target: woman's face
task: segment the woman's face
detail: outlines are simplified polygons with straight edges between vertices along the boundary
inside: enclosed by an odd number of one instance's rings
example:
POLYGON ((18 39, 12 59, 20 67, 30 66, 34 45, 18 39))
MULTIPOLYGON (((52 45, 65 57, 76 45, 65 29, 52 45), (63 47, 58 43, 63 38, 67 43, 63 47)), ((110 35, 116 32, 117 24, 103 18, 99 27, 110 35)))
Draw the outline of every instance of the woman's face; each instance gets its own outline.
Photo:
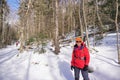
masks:
POLYGON ((79 46, 81 46, 82 41, 81 43, 81 41, 76 41, 76 44, 79 46))

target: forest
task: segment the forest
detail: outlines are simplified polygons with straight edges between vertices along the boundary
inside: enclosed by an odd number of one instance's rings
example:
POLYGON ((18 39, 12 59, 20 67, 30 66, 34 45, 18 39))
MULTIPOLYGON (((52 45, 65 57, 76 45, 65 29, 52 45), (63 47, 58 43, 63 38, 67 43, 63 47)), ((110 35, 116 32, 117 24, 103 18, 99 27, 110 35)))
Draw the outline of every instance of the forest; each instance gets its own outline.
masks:
MULTIPOLYGON (((64 39, 66 35, 74 31, 75 32, 75 36, 81 36, 81 38, 85 38, 83 37, 86 36, 86 43, 88 47, 89 48, 90 48, 89 43, 89 38, 91 35, 94 39, 94 47, 96 44, 97 40, 101 39, 104 37, 104 33, 111 32, 116 32, 117 36, 116 37, 117 43, 116 48, 117 46, 118 54, 120 55, 119 36, 120 20, 120 0, 35 0, 37 1, 31 0, 15 0, 18 2, 19 6, 17 13, 18 17, 16 22, 14 24, 10 24, 11 19, 9 19, 10 9, 9 5, 7 4, 7 0, 0 0, 0 48, 3 48, 17 41, 21 42, 20 43, 20 49, 19 47, 20 52, 24 51, 25 47, 34 44, 37 46, 41 45, 40 44, 44 47, 47 42, 51 41, 53 42, 53 46, 55 46, 55 54, 59 54, 60 50, 61 39, 64 39)), ((120 62, 120 57, 119 55, 119 60, 120 62)))

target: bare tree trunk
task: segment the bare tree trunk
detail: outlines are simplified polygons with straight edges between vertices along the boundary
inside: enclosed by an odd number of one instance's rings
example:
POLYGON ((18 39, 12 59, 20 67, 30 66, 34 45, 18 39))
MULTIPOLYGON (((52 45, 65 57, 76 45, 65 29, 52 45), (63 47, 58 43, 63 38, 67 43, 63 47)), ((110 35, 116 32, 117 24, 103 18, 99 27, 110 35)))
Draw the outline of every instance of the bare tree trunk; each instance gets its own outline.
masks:
POLYGON ((24 40, 25 42, 24 37, 24 27, 21 27, 20 36, 20 53, 23 52, 24 46, 24 40))
POLYGON ((2 4, 3 9, 2 7, 3 14, 2 17, 2 47, 6 47, 4 46, 5 40, 5 15, 4 4, 2 4))
POLYGON ((96 15, 94 14, 96 14, 96 10, 95 5, 92 6, 94 6, 93 10, 94 8, 93 15, 93 24, 94 28, 93 41, 93 47, 95 47, 95 42, 96 44, 95 39, 95 28, 96 24, 95 23, 96 19, 96 15))
MULTIPOLYGON (((22 19, 21 24, 22 24, 21 31, 20 31, 20 53, 23 52, 25 46, 25 37, 27 39, 26 37, 30 37, 27 35, 27 29, 29 25, 28 25, 28 19, 30 19, 28 18, 29 17, 28 14, 30 9, 30 6, 31 6, 31 0, 28 0, 28 4, 27 4, 28 6, 27 7, 26 13, 22 16, 22 18, 25 17, 25 19, 22 19), (27 24, 25 25, 25 20, 27 21, 27 24), (25 36, 26 36, 26 37, 25 36)), ((23 9, 24 9, 24 8, 23 9)), ((23 10, 24 11, 24 10, 23 10)))
MULTIPOLYGON (((73 29, 72 28, 72 21, 73 23, 72 16, 72 9, 71 9, 70 14, 70 28, 71 26, 70 33, 73 29)), ((72 8, 73 7, 69 7, 71 8, 72 8)))
POLYGON ((120 49, 119 44, 119 32, 118 23, 118 19, 117 21, 118 17, 118 0, 116 0, 116 12, 115 23, 116 27, 117 39, 117 46, 118 58, 118 62, 120 65, 120 50, 119 47, 120 49))
POLYGON ((95 17, 94 15, 94 19, 93 23, 94 29, 93 40, 93 47, 95 47, 95 17))
POLYGON ((2 0, 0 1, 1 9, 0 7, 1 11, 0 10, 1 18, 1 24, 2 22, 1 29, 1 41, 2 47, 6 47, 6 45, 7 45, 9 40, 7 38, 8 34, 7 30, 8 28, 7 29, 8 25, 6 22, 7 16, 9 12, 9 8, 8 8, 6 0, 2 0))
POLYGON ((29 23, 28 19, 29 19, 27 14, 26 26, 26 40, 30 39, 29 38, 29 23))
POLYGON ((62 34, 64 37, 65 34, 64 27, 64 23, 65 13, 64 8, 63 6, 62 17, 62 34))
POLYGON ((84 24, 85 25, 86 37, 87 41, 88 49, 90 48, 89 43, 88 31, 87 26, 86 18, 85 7, 85 1, 83 0, 82 1, 83 12, 84 24))
POLYGON ((56 25, 55 38, 55 54, 58 54, 60 51, 59 42, 58 35, 59 37, 59 32, 58 27, 59 29, 58 18, 58 10, 59 12, 58 7, 58 0, 56 0, 56 4, 55 2, 56 8, 56 17, 55 15, 56 19, 55 23, 56 25))
POLYGON ((69 5, 68 10, 69 16, 67 20, 68 22, 68 32, 70 32, 70 25, 71 27, 70 22, 70 0, 68 2, 68 7, 69 5))
POLYGON ((83 28, 81 16, 81 12, 80 9, 81 9, 80 5, 81 5, 79 1, 79 17, 80 29, 82 40, 83 38, 83 28))
POLYGON ((100 26, 101 37, 103 37, 103 27, 104 27, 102 22, 101 19, 101 18, 99 14, 99 9, 98 4, 98 0, 96 0, 96 11, 98 20, 100 24, 99 28, 100 26))
MULTIPOLYGON (((73 17, 73 22, 74 20, 73 25, 74 29, 76 29, 76 26, 75 17, 73 17)), ((75 13, 75 1, 74 3, 73 6, 74 4, 73 9, 73 13, 75 13)))

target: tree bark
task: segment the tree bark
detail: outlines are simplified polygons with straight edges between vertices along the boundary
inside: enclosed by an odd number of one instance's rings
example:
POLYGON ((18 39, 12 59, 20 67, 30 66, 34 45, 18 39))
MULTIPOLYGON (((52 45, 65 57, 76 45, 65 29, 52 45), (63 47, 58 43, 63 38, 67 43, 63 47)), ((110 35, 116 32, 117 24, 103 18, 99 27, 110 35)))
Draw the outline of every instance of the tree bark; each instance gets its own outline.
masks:
POLYGON ((87 44, 88 46, 88 50, 90 48, 89 43, 88 31, 87 26, 86 18, 85 7, 85 0, 82 0, 82 4, 83 14, 84 22, 86 34, 87 44))
POLYGON ((63 8, 62 13, 62 36, 65 36, 64 24, 65 13, 64 8, 63 6, 62 10, 63 8))
POLYGON ((99 9, 98 4, 98 0, 96 0, 96 11, 98 20, 100 24, 100 27, 99 25, 100 29, 102 38, 103 36, 103 27, 104 27, 102 22, 101 19, 101 18, 99 14, 99 9))
POLYGON ((4 11, 5 8, 3 3, 2 5, 2 13, 3 11, 2 20, 2 47, 6 47, 4 46, 5 40, 5 9, 4 11))
POLYGON ((117 39, 117 48, 118 58, 118 62, 120 65, 120 51, 119 47, 120 49, 119 44, 119 34, 118 21, 118 0, 116 0, 116 12, 115 23, 116 27, 117 39))
POLYGON ((81 8, 80 5, 81 5, 79 1, 79 19, 80 29, 82 40, 84 35, 83 34, 83 28, 81 15, 81 10, 80 12, 81 8))
POLYGON ((60 51, 59 42, 58 35, 59 37, 59 32, 58 27, 59 29, 58 18, 58 10, 59 12, 58 7, 58 0, 56 0, 55 7, 56 5, 56 14, 55 19, 56 21, 55 22, 56 26, 55 31, 56 29, 55 34, 55 54, 58 54, 60 51))

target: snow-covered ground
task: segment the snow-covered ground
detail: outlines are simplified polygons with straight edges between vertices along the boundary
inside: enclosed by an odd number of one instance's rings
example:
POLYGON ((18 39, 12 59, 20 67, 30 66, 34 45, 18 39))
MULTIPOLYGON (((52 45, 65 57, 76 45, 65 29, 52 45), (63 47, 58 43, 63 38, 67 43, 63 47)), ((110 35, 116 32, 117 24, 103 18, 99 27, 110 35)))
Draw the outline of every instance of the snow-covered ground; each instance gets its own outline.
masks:
MULTIPOLYGON (((70 70, 70 66, 71 56, 73 48, 70 46, 61 47, 61 52, 58 54, 60 55, 55 55, 51 50, 51 46, 49 45, 47 45, 45 54, 40 54, 36 53, 32 50, 25 51, 18 56, 17 56, 19 52, 17 49, 19 48, 14 45, 10 46, 6 47, 8 48, 0 49, 0 80, 74 80, 73 71, 70 70)), ((101 45, 95 47, 96 50, 98 50, 98 52, 92 51, 94 52, 89 55, 91 55, 90 66, 95 69, 93 73, 89 73, 90 80, 120 80, 120 75, 119 77, 120 71, 120 65, 117 64, 117 57, 116 40, 116 34, 109 34, 101 41, 101 45)), ((80 76, 80 80, 82 80, 82 76, 80 76)), ((73 43, 70 43, 70 45, 73 45, 73 43)))

